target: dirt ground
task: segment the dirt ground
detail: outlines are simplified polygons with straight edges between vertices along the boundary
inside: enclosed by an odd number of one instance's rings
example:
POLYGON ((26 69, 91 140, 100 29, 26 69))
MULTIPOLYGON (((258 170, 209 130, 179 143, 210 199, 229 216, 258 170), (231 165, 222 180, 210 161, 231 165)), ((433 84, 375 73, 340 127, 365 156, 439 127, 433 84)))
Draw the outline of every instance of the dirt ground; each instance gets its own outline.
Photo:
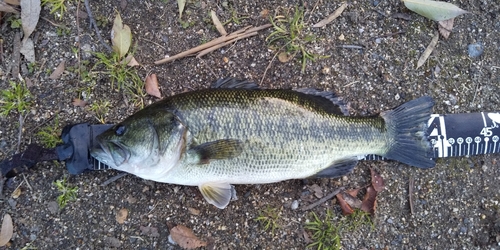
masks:
MULTIPOLYGON (((309 27, 333 12, 342 3, 335 1, 246 1, 188 1, 183 19, 189 26, 184 28, 179 21, 176 1, 91 1, 94 17, 104 24, 99 27, 107 43, 116 10, 120 12, 124 21, 132 30, 136 58, 143 66, 138 71, 142 78, 148 73, 157 73, 163 95, 167 96, 186 91, 207 88, 213 80, 229 76, 254 80, 266 88, 291 88, 312 87, 333 91, 342 96, 354 115, 371 115, 424 95, 432 96, 436 102, 434 113, 459 113, 500 110, 500 2, 493 0, 451 1, 471 13, 456 18, 453 32, 448 39, 441 38, 429 59, 421 68, 416 69, 416 63, 437 29, 436 23, 407 10, 399 0, 352 1, 340 17, 324 28, 309 27), (306 30, 317 38, 307 46, 313 52, 330 57, 308 63, 304 74, 297 59, 282 63, 273 59, 275 52, 265 43, 271 28, 200 58, 191 57, 158 66, 152 63, 166 55, 171 56, 220 36, 209 20, 208 12, 213 9, 224 22, 234 15, 245 18, 238 25, 234 20, 225 26, 229 33, 248 25, 258 26, 270 22, 261 12, 268 10, 270 15, 293 6, 304 6, 306 30), (467 45, 481 43, 485 50, 479 57, 470 57, 467 45), (412 20, 392 17, 397 13, 403 13, 412 20), (358 45, 363 49, 346 48, 342 45, 358 45)), ((14 224, 14 235, 8 248, 43 249, 180 249, 168 241, 168 225, 182 224, 192 229, 197 236, 210 242, 213 249, 305 249, 309 243, 304 228, 307 221, 312 219, 311 211, 323 217, 328 208, 334 212, 337 221, 343 218, 335 198, 306 212, 300 209, 317 200, 312 187, 317 184, 325 195, 339 187, 358 188, 370 182, 370 167, 378 168, 386 182, 386 188, 379 196, 373 228, 368 225, 341 235, 343 249, 500 249, 500 156, 496 154, 478 157, 439 160, 435 169, 423 170, 395 162, 361 162, 350 175, 339 179, 292 180, 268 185, 240 185, 236 187, 239 199, 231 202, 223 211, 207 203, 196 188, 156 183, 128 175, 106 186, 100 184, 119 173, 113 170, 89 172, 68 178, 69 185, 78 187, 77 200, 60 210, 55 202, 59 193, 53 182, 69 175, 63 164, 45 162, 23 175, 6 182, 0 206, 3 214, 11 214, 14 224), (267 231, 255 220, 266 207, 281 209, 277 222, 280 226, 274 233, 267 231), (411 214, 408 196, 410 178, 414 179, 414 210, 411 214), (122 208, 129 210, 124 224, 118 223, 116 216, 122 208), (14 199, 12 193, 20 185, 22 193, 14 199), (299 209, 290 209, 293 201, 299 202, 299 209)), ((68 67, 76 67, 79 61, 73 48, 85 48, 95 52, 106 52, 86 18, 77 18, 77 3, 68 0, 67 11, 61 20, 55 19, 44 6, 41 16, 65 28, 67 32, 58 32, 58 27, 44 19, 40 20, 33 35, 38 68, 30 73, 26 59, 21 61, 21 76, 32 81, 33 104, 24 122, 21 149, 31 142, 40 141, 36 134, 44 124, 52 125, 57 114, 61 126, 82 122, 99 123, 88 108, 74 107, 72 102, 88 84, 80 82, 77 74, 68 70, 57 80, 49 79, 49 75, 63 59, 68 67)), ((117 123, 138 109, 125 100, 123 94, 112 89, 109 78, 104 74, 98 74, 88 102, 107 99, 112 107, 105 116, 105 122, 117 123)), ((0 160, 13 153, 17 145, 19 123, 17 114, 0 118, 0 160)), ((14 34, 22 30, 12 28, 3 17, 0 36, 3 41, 0 88, 8 88, 8 79, 18 79, 9 74, 14 34)), ((81 60, 95 64, 98 58, 83 52, 81 60)), ((146 103, 154 102, 156 98, 146 97, 146 103)))

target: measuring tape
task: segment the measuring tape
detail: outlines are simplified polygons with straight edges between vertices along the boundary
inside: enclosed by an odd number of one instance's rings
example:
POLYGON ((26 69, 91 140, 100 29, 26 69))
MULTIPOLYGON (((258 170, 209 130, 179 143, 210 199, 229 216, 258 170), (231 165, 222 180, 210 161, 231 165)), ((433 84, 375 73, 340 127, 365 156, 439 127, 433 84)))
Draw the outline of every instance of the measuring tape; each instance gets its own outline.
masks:
MULTIPOLYGON (((432 146, 432 158, 440 158, 500 153, 500 112, 481 112, 479 113, 445 114, 447 115, 432 114, 428 122, 427 134, 432 146)), ((386 158, 376 155, 368 155, 362 158, 364 160, 386 160, 386 158)))

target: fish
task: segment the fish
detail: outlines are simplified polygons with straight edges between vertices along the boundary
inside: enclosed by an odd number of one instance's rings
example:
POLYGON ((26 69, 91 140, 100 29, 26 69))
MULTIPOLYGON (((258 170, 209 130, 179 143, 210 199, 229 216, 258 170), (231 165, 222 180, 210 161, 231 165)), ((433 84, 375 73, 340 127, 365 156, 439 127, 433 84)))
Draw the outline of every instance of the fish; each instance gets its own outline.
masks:
POLYGON ((177 94, 154 103, 135 113, 98 136, 96 145, 91 149, 91 156, 112 168, 132 174, 141 178, 163 183, 191 186, 197 186, 207 202, 221 209, 225 208, 235 194, 234 184, 261 184, 278 182, 290 179, 319 178, 336 178, 350 173, 360 159, 367 155, 377 155, 419 168, 430 168, 435 166, 426 126, 434 104, 432 97, 424 96, 373 116, 364 117, 348 116, 346 105, 334 93, 311 88, 303 89, 261 89, 252 81, 224 78, 218 80, 209 88, 177 94))

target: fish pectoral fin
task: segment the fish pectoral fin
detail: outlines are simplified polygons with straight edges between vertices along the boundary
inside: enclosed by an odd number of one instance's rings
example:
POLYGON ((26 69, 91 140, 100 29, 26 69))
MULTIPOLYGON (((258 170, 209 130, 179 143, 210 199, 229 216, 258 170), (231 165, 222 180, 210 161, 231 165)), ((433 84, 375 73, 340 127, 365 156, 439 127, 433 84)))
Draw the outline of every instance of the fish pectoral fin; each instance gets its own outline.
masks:
POLYGON ((239 140, 233 139, 222 139, 224 140, 219 140, 211 142, 204 143, 194 147, 190 149, 191 153, 195 153, 199 158, 199 164, 205 164, 214 159, 228 159, 233 158, 241 154, 243 147, 243 142, 239 140))
POLYGON ((333 162, 330 166, 320 171, 314 175, 314 177, 321 178, 334 178, 338 177, 343 176, 349 173, 353 170, 357 163, 357 158, 352 158, 354 159, 347 159, 333 162))
POLYGON ((234 194, 235 196, 235 190, 233 186, 227 183, 217 183, 206 183, 199 185, 200 191, 207 202, 214 205, 220 209, 224 209, 228 204, 234 194))

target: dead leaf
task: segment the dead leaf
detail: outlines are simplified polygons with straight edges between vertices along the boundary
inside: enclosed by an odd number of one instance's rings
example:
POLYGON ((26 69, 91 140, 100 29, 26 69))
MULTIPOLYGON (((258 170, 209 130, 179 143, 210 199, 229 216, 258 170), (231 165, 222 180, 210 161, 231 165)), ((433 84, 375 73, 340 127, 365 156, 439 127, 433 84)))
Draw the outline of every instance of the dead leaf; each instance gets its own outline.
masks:
POLYGON ((18 14, 19 12, 13 7, 9 5, 4 2, 0 1, 0 12, 5 12, 18 14))
POLYGON ((188 210, 190 214, 197 216, 201 213, 200 210, 193 208, 189 207, 188 210))
POLYGON ((364 197, 363 200, 361 207, 361 210, 369 213, 373 216, 375 212, 377 203, 376 201, 377 193, 374 188, 370 186, 370 187, 367 188, 367 192, 364 197))
POLYGON ((269 11, 268 9, 264 9, 260 12, 260 16, 265 19, 267 19, 269 15, 269 11))
POLYGON ((126 63, 128 67, 129 66, 132 67, 136 66, 140 66, 140 65, 137 61, 133 55, 128 55, 122 62, 122 63, 126 63))
POLYGON ((377 171, 372 168, 370 168, 371 174, 371 183, 376 192, 381 192, 385 187, 385 183, 382 177, 377 171))
POLYGON ((212 21, 219 33, 223 36, 227 35, 227 33, 223 25, 218 18, 215 12, 216 11, 211 10, 211 15, 212 21))
POLYGON ((22 191, 20 187, 17 188, 12 192, 11 197, 15 199, 17 199, 22 193, 22 191))
POLYGON ((161 98, 161 93, 158 86, 158 82, 156 74, 151 74, 146 77, 145 83, 145 87, 146 91, 149 95, 154 96, 158 98, 161 98))
POLYGON ((322 189, 319 185, 315 184, 314 184, 310 186, 311 189, 314 193, 317 198, 321 198, 323 197, 323 193, 322 189))
POLYGON ((317 28, 322 27, 328 24, 340 16, 347 6, 348 5, 345 1, 342 5, 331 14, 329 16, 317 23, 312 26, 313 27, 317 28))
POLYGON ((37 61, 35 59, 34 44, 31 38, 29 38, 25 40, 24 39, 21 45, 20 52, 20 53, 24 55, 25 59, 29 62, 33 62, 37 61))
POLYGON ((282 52, 278 54, 278 60, 283 63, 290 61, 291 58, 292 60, 292 56, 288 56, 290 55, 286 52, 282 52))
POLYGON ((49 78, 53 80, 57 79, 61 76, 65 69, 65 60, 63 60, 56 68, 49 77, 49 78))
POLYGON ((454 22, 454 18, 451 18, 451 19, 440 21, 438 23, 438 29, 441 35, 446 39, 448 38, 452 31, 454 22))
POLYGON ((342 196, 345 202, 352 208, 357 208, 357 209, 361 208, 362 202, 363 201, 359 200, 356 196, 351 196, 350 194, 346 193, 342 193, 342 196))
POLYGON ((127 54, 131 44, 132 38, 131 30, 129 26, 123 24, 122 19, 119 13, 117 13, 117 14, 114 21, 113 26, 111 33, 112 46, 114 51, 119 54, 120 57, 122 57, 126 54, 127 54))
POLYGON ((177 0, 179 12, 179 19, 181 19, 182 18, 182 14, 186 3, 186 0, 177 0))
POLYGON ((343 215, 349 215, 353 213, 354 213, 353 209, 350 207, 344 199, 342 193, 338 193, 336 196, 337 200, 339 201, 339 205, 340 205, 343 212, 343 215))
POLYGON ((434 49, 438 42, 439 36, 439 34, 436 30, 435 34, 430 43, 427 47, 423 53, 420 57, 417 63, 417 69, 423 65, 426 61, 434 49))
POLYGON ((171 237, 180 247, 188 249, 193 249, 204 246, 207 246, 207 242, 201 240, 194 235, 193 231, 185 226, 181 225, 177 225, 170 230, 170 233, 171 237))
POLYGON ((41 8, 41 4, 40 0, 24 0, 20 2, 21 10, 21 20, 24 33, 23 42, 22 41, 23 45, 25 42, 31 34, 35 29, 37 25, 39 19, 41 8))
POLYGON ((19 6, 20 4, 20 0, 4 0, 4 2, 8 4, 13 5, 19 6))
POLYGON ((88 103, 88 102, 85 101, 78 98, 74 98, 72 104, 75 106, 80 107, 84 107, 89 104, 88 103))
POLYGON ((9 242, 13 235, 13 224, 11 216, 9 214, 5 214, 3 219, 2 224, 0 231, 0 246, 4 246, 9 242))
POLYGON ((450 19, 462 14, 469 13, 469 12, 462 9, 450 3, 438 1, 424 0, 402 0, 407 8, 423 16, 435 21, 441 21, 450 19))
POLYGON ((119 224, 123 224, 127 218, 128 216, 128 210, 125 208, 123 208, 119 210, 116 215, 116 220, 119 224))
POLYGON ((344 193, 346 193, 354 197, 357 197, 358 193, 360 189, 352 189, 348 190, 344 193))

